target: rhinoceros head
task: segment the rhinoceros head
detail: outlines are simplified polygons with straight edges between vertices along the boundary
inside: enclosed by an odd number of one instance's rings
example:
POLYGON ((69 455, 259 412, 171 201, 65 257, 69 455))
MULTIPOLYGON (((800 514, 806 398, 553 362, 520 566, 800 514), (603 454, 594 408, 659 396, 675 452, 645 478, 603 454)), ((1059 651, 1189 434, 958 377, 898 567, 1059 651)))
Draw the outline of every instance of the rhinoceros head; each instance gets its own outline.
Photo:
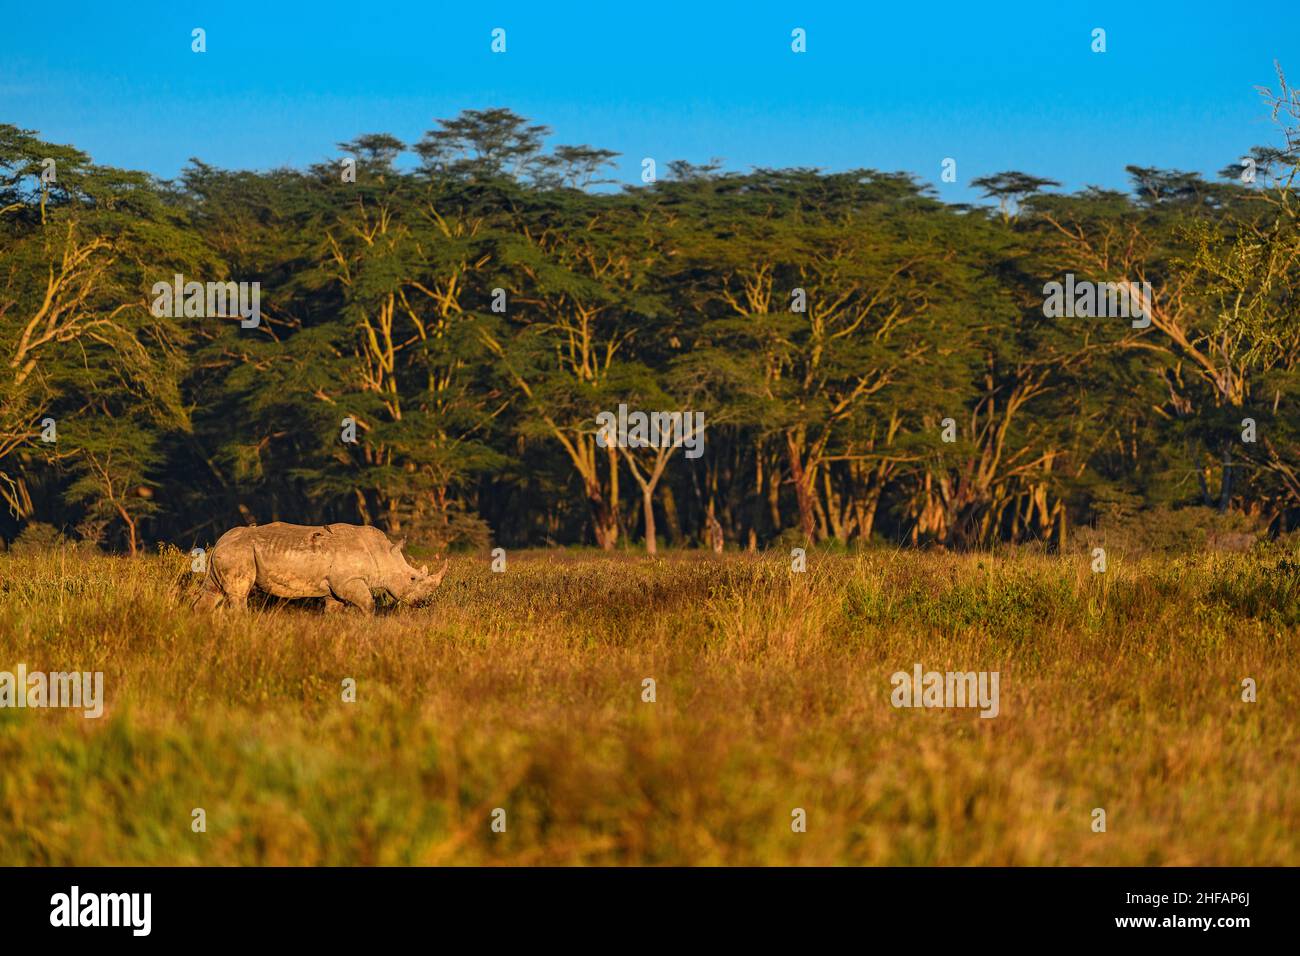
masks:
POLYGON ((405 604, 416 605, 430 601, 449 568, 449 560, 445 560, 441 569, 435 574, 429 575, 427 565, 416 568, 409 563, 402 551, 405 541, 399 541, 390 548, 384 568, 384 585, 396 600, 405 604))

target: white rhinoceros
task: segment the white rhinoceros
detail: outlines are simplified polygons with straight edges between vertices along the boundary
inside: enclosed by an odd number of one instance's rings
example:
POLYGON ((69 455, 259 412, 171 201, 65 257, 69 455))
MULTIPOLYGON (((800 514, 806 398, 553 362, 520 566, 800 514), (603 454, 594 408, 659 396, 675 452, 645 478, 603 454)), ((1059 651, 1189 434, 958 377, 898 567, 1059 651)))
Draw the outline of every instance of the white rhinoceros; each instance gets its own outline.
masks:
POLYGON ((341 609, 346 603, 372 613, 374 606, 374 592, 383 591, 400 603, 417 604, 429 600, 447 572, 449 561, 434 575, 410 565, 402 553, 403 542, 392 543, 382 531, 372 527, 339 523, 322 526, 306 526, 277 522, 265 525, 233 528, 220 537, 209 555, 206 580, 194 606, 208 610, 224 602, 242 610, 253 587, 282 598, 324 597, 327 612, 341 609))

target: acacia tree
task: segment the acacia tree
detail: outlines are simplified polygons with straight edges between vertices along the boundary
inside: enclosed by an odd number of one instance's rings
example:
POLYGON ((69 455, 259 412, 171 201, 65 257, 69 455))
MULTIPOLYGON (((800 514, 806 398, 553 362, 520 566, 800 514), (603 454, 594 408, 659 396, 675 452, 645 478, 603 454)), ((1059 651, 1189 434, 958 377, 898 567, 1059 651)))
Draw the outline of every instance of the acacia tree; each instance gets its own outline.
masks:
MULTIPOLYGON (((835 533, 819 491, 828 464, 853 457, 844 437, 872 399, 907 375, 933 346, 932 329, 925 326, 931 297, 929 287, 944 251, 913 236, 910 204, 918 200, 914 185, 891 181, 894 203, 868 206, 866 189, 822 216, 806 212, 790 216, 782 206, 772 203, 729 225, 725 240, 698 229, 679 268, 695 274, 695 296, 705 311, 724 316, 709 326, 712 337, 729 337, 747 356, 754 397, 761 403, 767 432, 776 438, 796 501, 801 532, 809 541, 835 533), (704 263, 715 263, 716 274, 705 272, 704 263)), ((806 184, 786 181, 782 188, 798 189, 806 184)), ((878 185, 862 173, 868 187, 878 185)))
POLYGON ((126 531, 128 552, 135 556, 140 544, 140 521, 158 511, 154 496, 155 480, 162 457, 155 433, 128 418, 105 414, 96 416, 84 415, 75 422, 70 435, 77 449, 72 465, 76 478, 63 495, 69 503, 85 505, 89 517, 103 521, 120 520, 126 531))
MULTIPOLYGON (((8 377, 0 391, 0 492, 14 514, 30 515, 34 463, 80 457, 80 466, 93 469, 92 448, 61 439, 51 447, 35 444, 43 420, 52 418, 61 437, 80 433, 67 425, 100 414, 106 391, 121 397, 117 405, 132 411, 137 429, 186 430, 189 420, 179 392, 188 332, 176 318, 153 315, 149 291, 154 282, 213 259, 203 243, 187 230, 182 214, 166 205, 160 190, 146 175, 93 166, 85 153, 43 142, 28 131, 0 125, 0 259, 0 356, 8 377), (16 452, 33 446, 42 453, 34 457, 26 451, 15 468, 16 452)), ((78 495, 93 497, 92 486, 82 486, 78 495)), ((141 432, 138 442, 146 446, 152 437, 141 432)), ((134 547, 134 520, 126 523, 134 547)))
POLYGON ((649 555, 657 554, 655 507, 656 492, 674 455, 683 448, 695 451, 691 458, 698 458, 704 449, 706 423, 715 428, 727 420, 728 414, 707 401, 704 393, 708 384, 698 361, 683 355, 657 375, 646 365, 626 365, 618 382, 611 383, 623 403, 648 415, 648 434, 641 440, 631 440, 607 428, 599 440, 616 444, 641 494, 645 548, 649 555))
POLYGON ((1060 182, 1017 171, 1007 171, 972 180, 971 185, 982 190, 984 197, 997 199, 999 206, 999 213, 1005 225, 1017 217, 1026 199, 1038 193, 1046 187, 1059 186, 1060 182))
POLYGON ((618 405, 620 393, 617 387, 643 318, 656 312, 648 277, 657 258, 656 241, 633 195, 609 201, 578 193, 564 193, 534 220, 518 222, 514 241, 503 252, 514 292, 507 314, 510 338, 485 332, 485 339, 522 401, 524 417, 519 426, 525 434, 544 434, 558 441, 579 478, 590 506, 596 542, 607 551, 616 545, 620 528, 619 455, 617 446, 598 447, 595 415, 618 405))
POLYGON ((393 532, 412 520, 445 543, 455 536, 452 517, 460 511, 450 495, 467 477, 490 463, 494 456, 481 440, 484 427, 502 403, 479 389, 478 368, 490 297, 483 271, 493 257, 490 218, 456 182, 404 177, 368 158, 358 170, 366 185, 326 227, 321 271, 341 287, 342 317, 350 331, 343 377, 317 390, 317 397, 336 415, 351 412, 360 436, 354 451, 337 444, 335 458, 362 466, 353 473, 358 510, 367 521, 374 511, 393 532))
POLYGON ((250 215, 254 221, 238 235, 219 232, 222 251, 234 259, 253 249, 241 265, 249 276, 261 276, 268 294, 265 334, 250 336, 229 328, 213 334, 209 362, 221 377, 212 390, 215 405, 236 396, 221 416, 237 415, 255 426, 232 437, 225 429, 219 456, 231 487, 265 489, 238 507, 249 517, 272 516, 306 498, 320 516, 382 523, 392 532, 414 531, 440 546, 459 538, 480 540, 483 531, 460 497, 472 476, 502 457, 487 446, 485 432, 503 401, 483 375, 483 348, 477 330, 485 320, 477 306, 487 301, 480 274, 491 256, 492 233, 482 197, 468 191, 460 180, 399 171, 394 164, 404 145, 387 134, 368 134, 340 146, 354 164, 321 163, 306 176, 286 177, 272 193, 240 188, 200 168, 188 184, 211 208, 243 195, 243 204, 232 216, 250 215), (264 260, 259 250, 278 235, 278 259, 264 260))
POLYGON ((1300 453, 1293 413, 1300 400, 1300 384, 1295 373, 1300 361, 1300 210, 1294 188, 1300 172, 1300 91, 1292 89, 1278 66, 1279 90, 1259 89, 1282 133, 1283 148, 1257 147, 1252 151, 1259 167, 1258 189, 1238 189, 1245 211, 1226 220, 1198 220, 1187 230, 1193 250, 1182 264, 1200 305, 1209 318, 1207 338, 1236 359, 1215 382, 1227 396, 1236 415, 1222 426, 1225 432, 1245 424, 1234 419, 1246 411, 1261 419, 1260 453, 1252 453, 1252 443, 1224 441, 1220 511, 1228 509, 1233 487, 1233 455, 1237 448, 1248 464, 1273 476, 1280 483, 1280 500, 1273 505, 1272 522, 1285 507, 1300 504, 1300 453))
MULTIPOLYGON (((1189 190, 1181 194, 1155 187, 1145 210, 1114 194, 1087 194, 1038 204, 1051 236, 1044 249, 1060 269, 1097 282, 1149 283, 1153 293, 1148 304, 1150 328, 1124 326, 1118 346, 1153 356, 1147 368, 1163 385, 1162 415, 1178 423, 1203 502, 1227 510, 1233 491, 1233 460, 1238 453, 1241 412, 1250 403, 1256 373, 1260 370, 1255 342, 1264 314, 1275 306, 1275 294, 1293 267, 1295 249, 1266 236, 1271 227, 1235 217, 1230 225, 1216 222, 1215 214, 1189 190), (1218 494, 1212 494, 1216 469, 1218 494)), ((1159 182, 1163 177, 1144 169, 1145 179, 1159 182)))

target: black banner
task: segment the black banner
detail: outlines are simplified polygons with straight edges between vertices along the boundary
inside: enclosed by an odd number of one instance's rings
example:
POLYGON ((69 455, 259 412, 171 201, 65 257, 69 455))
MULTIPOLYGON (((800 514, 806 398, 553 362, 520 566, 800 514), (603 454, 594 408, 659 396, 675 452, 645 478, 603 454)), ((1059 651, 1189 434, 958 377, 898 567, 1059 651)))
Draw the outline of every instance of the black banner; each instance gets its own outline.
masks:
POLYGON ((410 938, 414 933, 435 942, 447 933, 481 932, 483 940, 620 942, 687 940, 663 934, 690 931, 690 941, 812 940, 835 935, 863 941, 902 932, 923 941, 984 943, 1020 940, 1118 938, 1183 943, 1196 937, 1225 945, 1274 937, 1292 923, 1298 871, 1288 869, 350 869, 81 869, 0 869, 0 909, 6 942, 80 937, 129 942, 344 942, 410 938))

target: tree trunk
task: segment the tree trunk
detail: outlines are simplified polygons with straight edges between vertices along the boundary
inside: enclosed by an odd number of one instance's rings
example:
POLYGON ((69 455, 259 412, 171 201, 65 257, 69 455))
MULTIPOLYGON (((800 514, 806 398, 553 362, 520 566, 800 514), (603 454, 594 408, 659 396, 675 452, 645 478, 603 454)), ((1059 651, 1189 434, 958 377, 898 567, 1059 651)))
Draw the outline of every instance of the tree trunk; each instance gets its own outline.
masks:
POLYGON ((671 484, 666 484, 663 494, 667 531, 672 545, 681 542, 682 534, 676 503, 671 484))
POLYGON ((1222 514, 1227 512, 1231 498, 1232 478, 1232 450, 1231 445, 1225 445, 1222 455, 1222 462, 1223 470, 1218 511, 1222 514))
POLYGON ((619 453, 617 448, 612 444, 607 447, 607 456, 609 471, 609 481, 610 495, 608 504, 610 521, 612 530, 610 542, 606 550, 612 549, 617 542, 622 522, 620 511, 619 470, 619 453))
POLYGON ((754 464, 754 473, 755 477, 753 495, 751 501, 749 525, 747 536, 747 550, 753 552, 757 550, 758 530, 762 522, 764 481, 763 457, 760 449, 755 449, 754 464))
POLYGON ((137 535, 136 522, 125 507, 115 503, 115 507, 127 527, 128 533, 128 542, 129 552, 132 557, 136 556, 137 552, 137 535))
POLYGON ((593 527, 597 545, 604 550, 609 551, 616 546, 618 538, 618 526, 605 502, 601 499, 591 499, 593 527))
POLYGON ((772 530, 774 534, 778 534, 784 530, 780 507, 780 484, 779 451, 775 456, 767 475, 768 499, 769 512, 772 524, 772 530))
POLYGON ((799 512, 800 528, 806 540, 810 542, 815 541, 816 523, 812 492, 794 436, 787 433, 787 448, 792 480, 795 490, 799 512))
POLYGON ((880 485, 874 485, 866 494, 860 513, 858 521, 858 534, 864 543, 870 540, 873 529, 882 489, 880 485))
POLYGON ((598 485, 595 481, 584 481, 585 490, 591 509, 594 535, 598 546, 605 550, 612 550, 618 541, 618 523, 598 485))
POLYGON ((648 555, 657 555, 656 531, 653 507, 653 486, 648 486, 642 489, 646 551, 648 555))

